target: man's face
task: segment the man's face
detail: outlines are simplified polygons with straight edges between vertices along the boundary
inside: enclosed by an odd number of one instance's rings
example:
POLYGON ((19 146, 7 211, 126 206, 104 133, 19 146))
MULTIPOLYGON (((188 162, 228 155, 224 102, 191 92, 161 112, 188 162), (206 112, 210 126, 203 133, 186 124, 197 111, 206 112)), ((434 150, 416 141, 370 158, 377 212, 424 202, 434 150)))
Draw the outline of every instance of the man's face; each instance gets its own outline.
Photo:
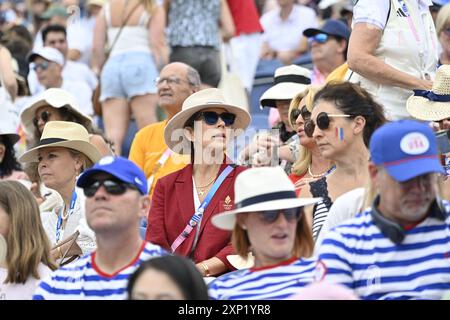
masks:
POLYGON ((378 191, 380 198, 379 209, 383 215, 403 225, 414 224, 425 218, 432 203, 435 200, 437 192, 437 175, 433 173, 424 174, 403 182, 398 182, 392 178, 385 169, 370 164, 369 169, 374 184, 378 191))
POLYGON ((345 51, 346 41, 340 41, 335 38, 331 36, 328 36, 326 41, 322 43, 311 39, 310 40, 312 62, 315 63, 325 61, 334 61, 336 55, 341 55, 344 60, 343 54, 345 51))
POLYGON ((56 87, 58 82, 61 78, 62 68, 60 65, 55 62, 47 60, 41 57, 36 57, 33 62, 34 64, 34 68, 36 72, 39 82, 46 88, 56 87))
POLYGON ((48 32, 46 38, 44 45, 47 46, 54 48, 58 50, 62 53, 64 57, 66 57, 68 50, 67 40, 66 37, 63 32, 48 32))

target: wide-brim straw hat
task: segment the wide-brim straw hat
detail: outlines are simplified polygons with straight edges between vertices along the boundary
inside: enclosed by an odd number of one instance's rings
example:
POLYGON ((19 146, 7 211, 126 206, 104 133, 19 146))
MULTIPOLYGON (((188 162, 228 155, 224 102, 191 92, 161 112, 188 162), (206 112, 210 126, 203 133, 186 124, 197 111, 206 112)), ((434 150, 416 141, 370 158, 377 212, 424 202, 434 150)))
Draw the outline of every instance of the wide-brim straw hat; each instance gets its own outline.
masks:
POLYGON ((274 85, 264 92, 260 99, 260 103, 261 107, 276 107, 275 100, 291 100, 300 92, 304 91, 307 86, 311 84, 311 71, 305 68, 295 65, 289 65, 276 69, 274 77, 274 85))
POLYGON ((212 219, 213 224, 220 229, 229 230, 233 230, 236 222, 236 217, 237 213, 256 212, 270 210, 277 210, 286 209, 311 205, 319 202, 322 198, 297 198, 294 185, 281 167, 264 167, 260 168, 253 168, 246 170, 238 175, 235 182, 235 205, 236 209, 215 215, 212 219))
POLYGON ((406 109, 411 116, 417 119, 427 121, 439 121, 450 117, 450 65, 443 65, 438 68, 432 88, 430 91, 422 90, 414 90, 415 94, 408 98, 406 105, 406 109))
POLYGON ((83 154, 95 164, 101 157, 101 155, 97 148, 89 142, 89 134, 83 126, 77 123, 62 121, 50 121, 45 126, 41 138, 37 146, 24 153, 19 160, 22 162, 38 162, 38 151, 43 148, 54 147, 62 147, 78 151, 83 154))
POLYGON ((82 124, 86 126, 92 126, 92 119, 81 112, 79 107, 74 96, 70 93, 65 90, 58 88, 51 88, 46 90, 41 93, 26 106, 20 115, 21 121, 27 133, 32 133, 34 128, 33 121, 37 109, 43 106, 49 105, 50 106, 57 109, 65 107, 74 114, 78 116, 82 119, 83 123, 82 124))
POLYGON ((175 115, 166 125, 164 133, 164 138, 167 145, 174 152, 181 154, 189 154, 190 147, 190 143, 183 130, 180 132, 175 132, 175 130, 184 128, 187 121, 196 113, 203 110, 213 108, 222 108, 231 113, 236 115, 235 123, 230 127, 234 130, 235 136, 241 133, 247 128, 250 123, 251 119, 250 115, 244 107, 228 104, 225 99, 221 90, 214 88, 209 88, 194 93, 185 100, 182 106, 182 110, 175 115))

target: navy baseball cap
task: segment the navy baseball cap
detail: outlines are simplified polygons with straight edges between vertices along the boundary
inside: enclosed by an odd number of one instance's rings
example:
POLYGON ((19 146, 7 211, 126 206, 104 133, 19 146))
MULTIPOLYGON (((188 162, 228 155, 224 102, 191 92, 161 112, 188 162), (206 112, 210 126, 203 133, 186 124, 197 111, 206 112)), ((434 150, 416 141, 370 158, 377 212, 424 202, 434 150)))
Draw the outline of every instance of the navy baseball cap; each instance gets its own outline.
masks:
POLYGON ((110 174, 121 181, 135 186, 139 190, 142 195, 146 195, 148 192, 148 188, 146 178, 144 173, 138 166, 128 159, 121 157, 106 156, 101 159, 91 168, 85 171, 79 178, 76 185, 81 188, 86 187, 92 176, 98 173, 106 173, 110 174))
POLYGON ((328 19, 323 26, 319 29, 313 28, 309 28, 303 31, 303 35, 309 38, 321 33, 323 33, 328 35, 340 37, 346 39, 348 42, 350 35, 350 30, 348 26, 344 23, 341 21, 333 19, 328 19))
POLYGON ((373 134, 370 141, 370 150, 371 160, 374 164, 383 166, 392 178, 399 182, 403 182, 421 175, 429 173, 438 173, 445 174, 443 167, 439 160, 439 153, 436 138, 434 133, 428 125, 412 120, 401 120, 388 123, 377 129, 373 134))

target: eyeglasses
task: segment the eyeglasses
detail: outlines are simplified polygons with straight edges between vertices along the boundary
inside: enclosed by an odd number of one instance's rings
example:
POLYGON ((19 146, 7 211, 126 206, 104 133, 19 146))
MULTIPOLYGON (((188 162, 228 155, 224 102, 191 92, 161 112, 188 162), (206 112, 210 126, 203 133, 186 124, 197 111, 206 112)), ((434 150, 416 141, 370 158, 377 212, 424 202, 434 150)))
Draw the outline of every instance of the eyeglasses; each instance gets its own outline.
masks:
POLYGON ((293 208, 277 210, 272 210, 262 211, 257 213, 259 218, 263 223, 267 224, 271 224, 278 220, 280 214, 283 214, 287 222, 291 223, 299 220, 302 212, 302 209, 297 207, 298 208, 293 208))
POLYGON ((44 111, 39 114, 41 115, 39 115, 33 119, 33 123, 35 127, 38 127, 38 124, 40 118, 44 123, 47 123, 49 120, 52 114, 52 113, 48 111, 44 111))
POLYGON ((290 120, 292 124, 294 124, 299 116, 301 115, 304 121, 308 121, 310 118, 311 114, 307 108, 305 104, 302 108, 298 108, 292 111, 290 115, 290 120))
MULTIPOLYGON (((345 114, 327 114, 326 112, 322 112, 317 115, 316 121, 317 125, 321 130, 325 130, 330 127, 329 126, 330 122, 330 117, 352 117, 351 115, 345 114)), ((304 127, 305 133, 308 137, 312 137, 315 129, 315 125, 314 121, 311 119, 305 123, 304 127)))
POLYGON ((311 44, 312 42, 316 42, 321 44, 326 42, 329 38, 328 34, 320 33, 308 38, 308 43, 311 44))
POLYGON ((226 126, 230 126, 234 124, 236 116, 235 114, 228 112, 224 112, 220 114, 217 113, 213 111, 206 111, 204 112, 200 112, 198 118, 203 118, 204 122, 209 125, 215 125, 218 121, 219 117, 221 118, 225 125, 226 126))
POLYGON ((162 85, 166 80, 168 85, 174 85, 174 84, 178 85, 182 83, 183 82, 190 83, 189 81, 183 80, 179 78, 172 76, 170 77, 165 77, 161 78, 159 77, 155 79, 155 83, 157 87, 158 86, 162 85))
POLYGON ((33 67, 33 70, 37 72, 39 70, 37 69, 42 69, 43 71, 47 70, 50 64, 49 62, 45 61, 46 62, 39 63, 35 63, 33 67))
POLYGON ((113 180, 104 180, 102 181, 96 181, 85 187, 84 188, 84 195, 87 197, 93 197, 101 186, 103 186, 108 194, 115 195, 121 195, 125 193, 127 189, 131 189, 138 190, 134 185, 126 183, 113 180))

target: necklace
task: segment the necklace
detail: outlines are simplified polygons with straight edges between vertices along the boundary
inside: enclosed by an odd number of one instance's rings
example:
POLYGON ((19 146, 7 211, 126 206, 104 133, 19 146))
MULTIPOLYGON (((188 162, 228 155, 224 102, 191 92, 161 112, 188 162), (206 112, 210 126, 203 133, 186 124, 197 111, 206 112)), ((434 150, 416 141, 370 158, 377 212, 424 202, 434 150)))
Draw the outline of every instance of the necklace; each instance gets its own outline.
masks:
POLYGON ((203 196, 208 188, 207 187, 211 185, 214 182, 215 178, 214 176, 213 179, 207 184, 203 186, 197 186, 197 183, 196 185, 197 191, 200 196, 203 196), (202 189, 204 190, 199 190, 202 189))
POLYGON ((311 163, 308 167, 308 171, 309 175, 313 178, 321 178, 330 174, 336 169, 336 167, 335 165, 331 166, 328 170, 320 174, 316 175, 311 172, 311 163))

